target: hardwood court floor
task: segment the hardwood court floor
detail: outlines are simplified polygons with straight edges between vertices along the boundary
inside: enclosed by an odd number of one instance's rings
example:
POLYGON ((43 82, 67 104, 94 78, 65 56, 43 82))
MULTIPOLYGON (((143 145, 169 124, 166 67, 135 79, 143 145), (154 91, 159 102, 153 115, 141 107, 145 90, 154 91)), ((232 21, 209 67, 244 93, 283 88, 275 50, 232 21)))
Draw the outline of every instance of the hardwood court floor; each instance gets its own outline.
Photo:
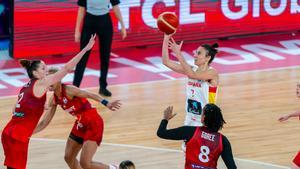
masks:
MULTIPOLYGON (((238 168, 244 169, 261 168, 275 169, 283 167, 259 163, 246 160, 252 160, 284 166, 289 166, 293 156, 299 151, 300 129, 299 119, 295 118, 283 123, 277 121, 278 117, 282 114, 300 110, 300 99, 296 98, 295 92, 296 84, 300 76, 300 69, 296 68, 282 69, 260 72, 252 72, 232 74, 224 74, 220 76, 221 83, 218 98, 218 103, 223 110, 223 114, 227 123, 222 131, 230 140, 235 157, 242 160, 237 160, 238 168)), ((99 149, 96 158, 105 162, 118 162, 123 159, 133 159, 139 168, 146 169, 155 168, 159 169, 174 168, 182 168, 184 158, 180 150, 181 141, 168 141, 157 138, 156 131, 162 117, 163 110, 169 105, 173 105, 178 115, 170 121, 169 127, 181 126, 184 118, 185 84, 185 79, 126 85, 118 85, 110 87, 114 95, 111 99, 119 99, 123 102, 122 109, 116 112, 109 111, 96 102, 92 103, 97 107, 105 122, 104 142, 113 144, 103 144, 99 149), (163 148, 164 149, 153 150, 145 147, 163 148), (130 146, 137 145, 142 147, 130 146)), ((59 109, 50 125, 42 132, 32 137, 37 138, 43 138, 43 141, 31 140, 28 169, 40 169, 40 165, 48 169, 67 168, 63 160, 64 144, 62 140, 66 140, 74 119, 66 113, 59 109), (59 139, 53 141, 44 139, 59 139)), ((10 117, 10 112, 17 98, 0 98, 0 127, 1 131, 10 117)), ((2 146, 0 159, 3 161, 2 146)), ((97 88, 90 91, 97 92, 97 88)))

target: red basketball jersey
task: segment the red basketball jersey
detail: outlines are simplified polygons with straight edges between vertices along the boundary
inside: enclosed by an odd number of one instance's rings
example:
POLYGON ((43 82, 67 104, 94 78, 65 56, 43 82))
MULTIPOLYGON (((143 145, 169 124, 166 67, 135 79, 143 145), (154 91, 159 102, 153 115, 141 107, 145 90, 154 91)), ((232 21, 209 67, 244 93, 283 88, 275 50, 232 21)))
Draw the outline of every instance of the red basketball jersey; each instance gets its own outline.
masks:
POLYGON ((185 169, 216 169, 218 159, 221 153, 223 148, 222 141, 222 135, 219 133, 215 132, 211 132, 205 127, 197 127, 197 128, 191 140, 187 143, 186 148, 186 156, 185 169))
POLYGON ((19 93, 18 98, 12 118, 6 126, 4 130, 2 131, 6 134, 9 135, 14 138, 21 141, 28 141, 28 140, 31 136, 44 110, 44 107, 46 99, 46 91, 44 95, 40 97, 36 97, 33 92, 34 83, 38 80, 34 79, 33 79, 30 81, 22 87, 19 93))
POLYGON ((61 96, 59 97, 54 94, 54 99, 55 103, 59 105, 67 112, 74 116, 80 116, 83 111, 90 109, 92 109, 92 107, 88 100, 86 98, 74 97, 71 99, 68 98, 66 92, 66 85, 64 84, 62 84, 62 89, 61 96))

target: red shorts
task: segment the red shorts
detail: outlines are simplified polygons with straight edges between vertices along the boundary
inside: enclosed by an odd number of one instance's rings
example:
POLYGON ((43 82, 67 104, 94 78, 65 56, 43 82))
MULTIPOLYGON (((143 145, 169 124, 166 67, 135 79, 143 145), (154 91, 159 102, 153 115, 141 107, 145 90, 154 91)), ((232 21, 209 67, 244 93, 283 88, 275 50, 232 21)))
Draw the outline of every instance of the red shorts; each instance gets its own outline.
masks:
POLYGON ((26 169, 27 158, 28 150, 29 140, 25 142, 20 141, 13 138, 8 135, 2 133, 2 135, 1 139, 5 157, 4 165, 8 167, 19 169, 26 169))
POLYGON ((297 165, 299 168, 300 166, 300 150, 294 159, 293 158, 293 163, 297 165))
MULTIPOLYGON (((96 141, 96 142, 99 146, 102 140, 104 125, 103 120, 99 114, 98 114, 96 109, 91 109, 83 112, 82 113, 80 117, 80 119, 76 120, 73 126, 70 136, 73 135, 77 137, 84 139, 82 140, 85 141, 89 140, 92 141, 96 141)), ((78 142, 79 141, 75 140, 73 141, 77 141, 78 142)))

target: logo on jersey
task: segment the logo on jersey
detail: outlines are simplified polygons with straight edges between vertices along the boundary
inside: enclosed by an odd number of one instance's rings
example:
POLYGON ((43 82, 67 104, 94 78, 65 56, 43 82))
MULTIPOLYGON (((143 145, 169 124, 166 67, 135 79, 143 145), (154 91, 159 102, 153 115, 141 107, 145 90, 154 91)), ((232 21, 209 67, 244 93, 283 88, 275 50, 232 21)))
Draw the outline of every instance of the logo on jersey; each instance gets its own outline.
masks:
POLYGON ((200 82, 196 81, 198 82, 189 81, 188 84, 190 86, 197 87, 201 87, 201 82, 200 84, 201 80, 200 82))
POLYGON ((204 167, 199 165, 193 164, 191 164, 192 168, 195 169, 211 169, 213 168, 204 167))
POLYGON ((68 100, 64 97, 63 98, 63 103, 66 104, 67 104, 68 100))
POLYGON ((202 111, 202 108, 201 103, 194 100, 188 99, 187 102, 188 106, 187 107, 187 112, 198 115, 201 115, 202 111))
POLYGON ((19 112, 13 112, 13 116, 16 117, 24 117, 25 113, 19 112))

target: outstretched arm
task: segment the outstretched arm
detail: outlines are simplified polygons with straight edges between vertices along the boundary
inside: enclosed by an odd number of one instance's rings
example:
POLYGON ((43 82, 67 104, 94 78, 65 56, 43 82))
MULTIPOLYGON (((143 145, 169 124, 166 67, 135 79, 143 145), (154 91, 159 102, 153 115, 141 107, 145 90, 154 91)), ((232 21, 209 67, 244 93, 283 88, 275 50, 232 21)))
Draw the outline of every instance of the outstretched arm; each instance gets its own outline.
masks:
POLYGON ((167 129, 168 120, 172 119, 176 114, 173 114, 173 108, 171 105, 164 110, 164 117, 160 124, 158 129, 157 132, 157 136, 164 139, 175 140, 184 140, 189 141, 193 136, 196 129, 196 127, 187 126, 183 126, 178 128, 171 129, 167 129))
POLYGON ((69 86, 66 86, 66 91, 68 96, 72 97, 76 96, 77 97, 85 98, 89 98, 101 103, 107 107, 111 110, 114 111, 120 108, 121 106, 120 100, 116 100, 116 101, 109 102, 103 98, 99 95, 85 90, 82 90, 77 87, 71 85, 67 85, 69 86))
POLYGON ((212 69, 210 69, 206 71, 199 72, 195 72, 182 55, 180 49, 183 42, 182 42, 178 45, 173 38, 171 38, 168 43, 169 48, 175 53, 178 60, 179 61, 181 66, 182 66, 183 72, 186 75, 190 78, 193 79, 203 80, 207 80, 216 79, 217 78, 217 74, 216 70, 212 69))
POLYGON ((188 126, 184 126, 172 129, 167 129, 168 120, 163 119, 161 122, 157 131, 157 136, 163 139, 174 140, 184 140, 189 141, 192 137, 196 129, 196 127, 188 126))
POLYGON ((285 121, 292 117, 299 117, 300 119, 300 111, 299 111, 292 113, 281 116, 278 120, 281 122, 285 121))
POLYGON ((34 134, 39 132, 46 128, 49 124, 53 118, 54 115, 56 111, 57 105, 56 106, 53 102, 53 97, 52 97, 49 102, 50 107, 51 108, 47 110, 42 119, 38 124, 35 129, 33 133, 34 134))
POLYGON ((60 70, 53 74, 46 76, 44 80, 43 81, 44 86, 47 87, 51 85, 61 81, 64 76, 69 72, 73 70, 73 69, 81 59, 86 52, 90 50, 93 46, 95 42, 95 39, 96 35, 93 35, 90 39, 89 43, 74 57, 63 66, 60 70))
POLYGON ((168 44, 170 39, 170 35, 166 35, 165 33, 162 47, 162 58, 163 64, 172 70, 178 73, 184 74, 184 71, 181 65, 176 62, 172 60, 171 61, 169 57, 168 44))

